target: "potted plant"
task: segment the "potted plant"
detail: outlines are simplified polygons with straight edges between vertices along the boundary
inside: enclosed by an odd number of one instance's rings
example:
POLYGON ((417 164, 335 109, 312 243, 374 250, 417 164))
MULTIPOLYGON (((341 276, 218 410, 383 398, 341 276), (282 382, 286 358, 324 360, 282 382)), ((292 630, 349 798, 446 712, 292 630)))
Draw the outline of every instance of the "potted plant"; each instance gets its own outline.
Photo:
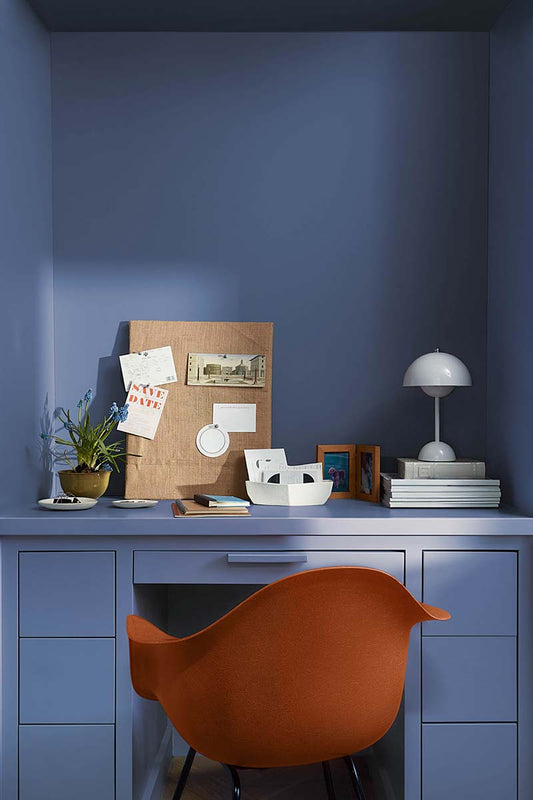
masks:
POLYGON ((106 440, 119 422, 126 420, 128 413, 128 403, 120 408, 114 401, 101 424, 93 425, 90 420, 89 405, 93 397, 91 388, 77 404, 77 423, 72 418, 69 410, 62 408, 55 415, 70 438, 66 438, 56 433, 41 433, 41 439, 52 441, 58 446, 51 451, 56 462, 68 464, 70 469, 58 470, 60 482, 64 492, 78 496, 98 498, 104 494, 108 487, 110 472, 114 469, 119 470, 119 461, 124 460, 127 454, 124 450, 124 440, 107 444, 106 440))

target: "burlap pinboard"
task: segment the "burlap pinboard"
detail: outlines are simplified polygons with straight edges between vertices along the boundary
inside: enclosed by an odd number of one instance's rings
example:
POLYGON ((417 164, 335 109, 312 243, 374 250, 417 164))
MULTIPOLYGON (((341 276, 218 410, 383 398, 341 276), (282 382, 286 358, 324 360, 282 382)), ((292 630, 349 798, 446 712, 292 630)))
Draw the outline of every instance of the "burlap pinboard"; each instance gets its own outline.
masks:
POLYGON ((158 321, 129 321, 130 353, 170 345, 172 349, 178 382, 164 385, 169 393, 155 439, 151 440, 127 434, 127 451, 142 458, 127 457, 125 498, 161 499, 189 498, 198 492, 218 494, 229 494, 246 497, 244 484, 246 473, 243 450, 271 447, 272 355, 273 323, 158 321), (265 354, 265 387, 209 386, 186 385, 188 353, 265 354), (209 458, 202 455, 196 447, 196 435, 203 426, 213 422, 213 403, 256 403, 256 433, 230 433, 230 448, 219 458, 209 458))

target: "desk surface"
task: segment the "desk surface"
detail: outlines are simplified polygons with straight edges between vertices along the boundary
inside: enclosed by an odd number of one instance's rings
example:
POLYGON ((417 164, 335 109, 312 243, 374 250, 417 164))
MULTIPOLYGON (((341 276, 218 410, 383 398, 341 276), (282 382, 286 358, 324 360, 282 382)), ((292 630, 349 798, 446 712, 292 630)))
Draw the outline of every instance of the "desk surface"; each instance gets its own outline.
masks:
POLYGON ((290 507, 268 506, 252 506, 250 517, 238 518, 173 518, 170 500, 162 500, 153 508, 125 510, 110 505, 113 498, 103 497, 91 510, 71 512, 48 511, 37 506, 0 511, 0 536, 73 535, 171 535, 179 536, 290 535, 336 534, 341 535, 473 535, 524 536, 533 535, 533 517, 526 516, 510 508, 492 509, 389 509, 381 505, 354 500, 331 500, 323 506, 290 507))

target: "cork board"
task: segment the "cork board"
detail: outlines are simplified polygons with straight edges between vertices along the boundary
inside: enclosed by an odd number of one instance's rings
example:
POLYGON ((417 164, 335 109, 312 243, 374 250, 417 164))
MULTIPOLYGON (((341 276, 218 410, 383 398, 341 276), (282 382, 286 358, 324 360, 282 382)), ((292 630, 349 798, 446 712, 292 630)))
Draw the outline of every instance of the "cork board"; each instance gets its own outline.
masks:
POLYGON ((127 434, 127 451, 142 458, 128 457, 126 464, 126 479, 125 498, 171 499, 192 497, 196 492, 245 496, 246 471, 243 450, 271 447, 272 353, 273 323, 157 321, 129 321, 130 353, 168 345, 172 347, 178 382, 163 385, 169 393, 155 439, 151 440, 127 434), (187 385, 188 353, 228 353, 265 354, 265 387, 213 386, 187 385), (196 434, 205 425, 213 422, 213 403, 256 403, 256 433, 231 432, 229 449, 219 458, 206 458, 196 448, 196 434))

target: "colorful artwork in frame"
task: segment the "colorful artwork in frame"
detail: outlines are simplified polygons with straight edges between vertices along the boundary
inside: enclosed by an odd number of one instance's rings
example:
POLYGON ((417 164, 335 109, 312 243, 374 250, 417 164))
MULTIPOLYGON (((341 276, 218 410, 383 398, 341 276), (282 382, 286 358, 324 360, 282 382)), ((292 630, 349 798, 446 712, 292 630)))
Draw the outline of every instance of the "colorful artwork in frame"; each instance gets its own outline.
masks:
POLYGON ((356 467, 355 461, 356 445, 317 445, 317 461, 323 464, 323 479, 332 480, 333 484, 331 499, 346 499, 355 497, 356 467))

